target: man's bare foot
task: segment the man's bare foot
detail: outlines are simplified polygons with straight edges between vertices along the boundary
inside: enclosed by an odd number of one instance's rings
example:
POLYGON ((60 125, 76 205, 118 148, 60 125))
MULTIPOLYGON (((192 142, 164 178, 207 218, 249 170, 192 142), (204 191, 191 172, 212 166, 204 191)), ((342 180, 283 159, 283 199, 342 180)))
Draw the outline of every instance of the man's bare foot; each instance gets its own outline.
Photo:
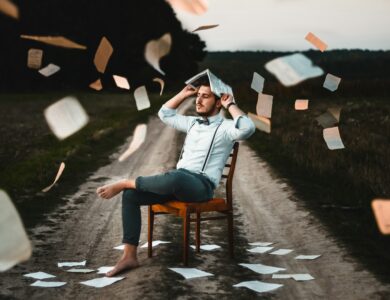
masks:
POLYGON ((131 258, 124 258, 122 257, 117 263, 114 268, 114 269, 106 273, 107 278, 108 277, 111 277, 120 273, 126 270, 134 269, 138 267, 139 265, 138 261, 135 259, 131 258))
POLYGON ((97 188, 96 192, 100 197, 105 199, 109 199, 113 197, 119 193, 124 189, 124 181, 120 181, 110 184, 97 188))

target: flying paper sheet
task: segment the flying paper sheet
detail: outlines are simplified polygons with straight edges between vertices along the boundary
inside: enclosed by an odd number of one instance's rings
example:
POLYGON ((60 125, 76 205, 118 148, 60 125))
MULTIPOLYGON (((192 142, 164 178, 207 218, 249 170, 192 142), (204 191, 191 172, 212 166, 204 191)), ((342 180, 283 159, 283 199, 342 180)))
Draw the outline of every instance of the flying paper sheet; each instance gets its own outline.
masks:
POLYGON ((194 88, 196 88, 201 85, 201 84, 204 80, 208 80, 210 84, 211 91, 219 97, 223 94, 229 94, 233 96, 234 96, 233 93, 232 88, 217 77, 208 69, 206 69, 186 81, 185 84, 190 85, 194 88))
MULTIPOLYGON (((210 245, 201 245, 200 248, 201 250, 210 251, 221 248, 219 245, 212 244, 210 245)), ((195 245, 191 245, 191 248, 196 249, 196 246, 195 245)))
POLYGON ((333 108, 328 108, 328 110, 327 111, 316 118, 317 122, 324 128, 327 128, 332 127, 338 123, 339 123, 341 110, 341 107, 331 107, 333 108))
POLYGON ((251 249, 247 249, 247 251, 254 253, 264 253, 269 251, 274 248, 272 247, 265 247, 259 246, 251 249))
POLYGON ((287 279, 291 278, 297 281, 307 281, 315 279, 309 274, 273 274, 272 277, 272 279, 287 279))
POLYGON ((147 43, 145 47, 145 58, 148 63, 155 69, 162 74, 165 75, 165 72, 162 71, 160 67, 160 59, 168 54, 169 54, 171 47, 172 41, 171 34, 169 33, 165 33, 161 38, 156 40, 152 40, 147 43))
POLYGON ((100 73, 104 73, 106 69, 109 60, 114 50, 111 44, 105 36, 101 40, 99 45, 95 54, 94 61, 96 68, 100 73))
POLYGON ((29 48, 28 55, 27 64, 28 68, 35 69, 40 69, 42 64, 43 51, 41 49, 37 49, 31 48, 30 50, 29 48))
MULTIPOLYGON (((155 240, 157 241, 152 241, 152 247, 155 247, 161 244, 163 244, 172 243, 168 241, 155 240)), ((148 242, 147 242, 140 247, 142 248, 147 248, 148 246, 148 242)))
POLYGON ((345 148, 345 147, 341 139, 339 129, 338 127, 333 127, 329 128, 323 129, 323 137, 327 145, 330 150, 342 149, 345 148))
POLYGON ((284 271, 287 269, 275 267, 259 264, 248 264, 242 263, 238 265, 240 265, 249 269, 260 274, 270 274, 275 273, 280 271, 284 271))
POLYGON ((17 6, 15 4, 8 0, 0 0, 0 12, 10 17, 15 19, 19 19, 19 10, 17 6))
POLYGON ((249 243, 249 245, 254 246, 260 246, 264 247, 269 246, 275 243, 271 242, 251 242, 253 243, 249 243))
POLYGON ((30 285, 30 286, 39 287, 60 287, 66 285, 66 282, 55 282, 41 281, 39 280, 30 285))
POLYGON ((251 86, 252 89, 259 93, 262 93, 264 85, 265 80, 262 76, 255 72, 254 71, 251 86))
POLYGON ((36 279, 42 279, 55 278, 56 276, 43 272, 34 272, 36 273, 32 273, 24 274, 23 276, 36 279))
POLYGON ((97 275, 98 274, 104 274, 108 272, 109 272, 114 269, 114 266, 104 266, 99 268, 98 269, 97 275))
POLYGON ((60 166, 54 181, 51 185, 43 189, 42 192, 48 192, 55 184, 58 180, 62 174, 65 168, 65 163, 61 162, 60 166))
POLYGON ((285 56, 277 58, 265 64, 265 68, 271 73, 285 86, 292 86, 297 84, 307 79, 317 77, 323 75, 323 70, 318 67, 313 65, 310 59, 300 53, 296 53, 294 54, 285 56))
POLYGON ((147 130, 147 125, 145 124, 140 124, 135 128, 132 141, 129 146, 129 148, 117 159, 121 162, 125 160, 139 148, 144 142, 146 138, 147 130))
POLYGON ((233 287, 245 287, 257 292, 261 293, 262 292, 269 292, 277 289, 283 286, 284 285, 280 284, 268 283, 259 281, 255 280, 257 281, 247 281, 239 283, 240 284, 233 285, 233 287))
POLYGON ((39 70, 38 72, 43 75, 43 76, 48 77, 56 73, 60 70, 60 67, 54 64, 50 64, 45 67, 39 70))
POLYGON ((32 251, 31 245, 26 233, 22 222, 9 196, 2 190, 0 190, 0 262, 0 272, 5 271, 13 267, 13 266, 30 258, 32 251))
POLYGON ((298 255, 300 256, 296 256, 295 259, 300 260, 313 260, 321 256, 322 255, 298 255))
POLYGON ((382 234, 390 234, 390 200, 380 199, 374 199, 371 204, 375 217, 378 227, 382 234))
POLYGON ((277 250, 272 252, 269 254, 276 255, 285 255, 290 253, 294 250, 288 249, 279 249, 277 250))
POLYGON ((118 87, 120 88, 129 90, 130 88, 130 86, 127 79, 124 77, 116 75, 113 75, 114 80, 117 86, 118 87))
POLYGON ((163 80, 160 78, 154 78, 153 80, 154 82, 158 82, 159 83, 161 88, 160 91, 160 96, 162 95, 164 88, 165 84, 164 80, 163 80))
POLYGON ((204 30, 206 30, 214 28, 219 26, 219 24, 216 24, 212 25, 204 25, 199 27, 192 31, 193 32, 204 30))
POLYGON ((137 110, 141 110, 146 109, 150 107, 150 103, 146 88, 145 86, 139 86, 134 92, 134 96, 136 103, 137 110))
POLYGON ((258 96, 258 100, 256 108, 257 115, 262 117, 271 118, 272 113, 273 97, 273 96, 265 94, 260 93, 258 96))
POLYGON ((248 111, 248 116, 254 123, 257 129, 264 132, 269 133, 271 132, 271 121, 268 119, 267 118, 256 115, 249 112, 248 111))
POLYGON ((66 272, 75 273, 90 273, 96 271, 93 269, 83 269, 71 268, 73 269, 66 270, 66 272))
POLYGON ((110 285, 125 278, 126 277, 101 277, 103 278, 98 278, 86 281, 80 282, 81 284, 93 287, 100 288, 110 285))
POLYGON ((100 79, 97 79, 97 80, 89 85, 89 87, 95 90, 99 91, 103 89, 103 87, 100 79))
POLYGON ((337 107, 332 107, 328 108, 328 110, 327 111, 332 114, 332 115, 337 121, 338 122, 340 121, 341 107, 335 106, 337 107))
POLYGON ((73 134, 79 130, 87 124, 89 120, 88 116, 81 105, 78 100, 72 97, 65 97, 46 108, 44 112, 45 117, 48 124, 53 133, 61 140, 66 138, 73 134))
POLYGON ((37 36, 25 35, 21 35, 21 38, 26 39, 32 40, 45 43, 51 45, 65 48, 76 49, 86 50, 88 48, 85 46, 77 43, 66 38, 62 36, 37 36))
POLYGON ((323 87, 333 92, 334 91, 336 91, 341 81, 341 78, 338 77, 329 73, 326 76, 325 80, 323 84, 323 87))
POLYGON ((304 99, 297 99, 295 102, 295 110, 306 110, 308 109, 309 101, 310 100, 304 99))
POLYGON ((78 262, 60 262, 56 265, 59 267, 70 267, 81 266, 85 266, 87 261, 85 259, 84 261, 78 262))
POLYGON ((189 279, 202 277, 209 276, 214 276, 213 274, 206 272, 200 270, 195 268, 168 268, 171 270, 182 275, 185 279, 189 279))
POLYGON ((312 33, 310 32, 306 35, 305 39, 308 41, 322 52, 324 52, 327 48, 329 46, 320 39, 312 33))
POLYGON ((167 0, 167 1, 173 8, 185 11, 193 14, 197 14, 198 15, 203 14, 207 11, 208 7, 208 1, 206 0, 167 0))

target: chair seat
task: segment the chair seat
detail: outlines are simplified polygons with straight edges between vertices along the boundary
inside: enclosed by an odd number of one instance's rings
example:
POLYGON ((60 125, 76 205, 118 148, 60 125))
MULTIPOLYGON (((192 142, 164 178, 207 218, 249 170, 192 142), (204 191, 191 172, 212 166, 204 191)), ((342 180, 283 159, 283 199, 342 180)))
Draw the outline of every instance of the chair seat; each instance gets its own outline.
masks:
POLYGON ((158 204, 152 205, 153 212, 158 213, 160 212, 165 213, 172 213, 178 215, 183 215, 187 212, 192 213, 208 212, 215 211, 220 211, 229 210, 228 206, 223 198, 214 198, 210 200, 205 202, 191 202, 173 201, 169 201, 163 204, 158 204))

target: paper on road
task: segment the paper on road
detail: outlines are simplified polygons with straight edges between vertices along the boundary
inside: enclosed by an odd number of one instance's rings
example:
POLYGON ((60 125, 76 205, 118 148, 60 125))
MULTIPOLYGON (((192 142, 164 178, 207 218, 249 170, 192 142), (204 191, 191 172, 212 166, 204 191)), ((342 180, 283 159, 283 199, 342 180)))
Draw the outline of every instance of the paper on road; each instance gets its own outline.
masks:
POLYGON ((257 292, 261 293, 264 292, 269 292, 277 289, 283 286, 282 284, 277 284, 264 282, 255 280, 256 281, 247 281, 239 283, 240 284, 233 285, 233 287, 245 287, 257 292))
MULTIPOLYGON (((200 248, 201 250, 210 251, 221 248, 219 245, 211 244, 209 245, 201 245, 200 248)), ((191 248, 196 249, 196 246, 195 245, 191 245, 191 248)))
POLYGON ((275 247, 268 246, 266 247, 259 246, 251 249, 247 249, 247 251, 254 253, 265 253, 269 251, 275 247))
POLYGON ((272 279, 287 279, 291 278, 297 281, 307 281, 315 279, 314 277, 313 277, 309 274, 273 274, 272 277, 272 279))
POLYGON ((194 268, 168 268, 171 270, 182 275, 185 279, 189 279, 203 277, 210 276, 214 276, 213 274, 194 268))
POLYGON ((93 287, 100 288, 110 285, 116 282, 124 279, 126 277, 100 277, 102 278, 98 278, 86 281, 80 282, 81 284, 93 287))
POLYGON ((51 185, 43 189, 42 192, 48 192, 55 184, 58 180, 62 174, 65 168, 65 163, 63 162, 61 162, 60 166, 54 181, 51 185))
POLYGON ((91 269, 83 269, 71 268, 73 269, 66 270, 66 272, 75 273, 90 273, 95 271, 97 270, 91 269))
POLYGON ((298 255, 300 256, 296 256, 295 259, 300 260, 312 260, 316 259, 322 255, 298 255))
POLYGON ((254 246, 259 246, 266 247, 271 245, 275 243, 271 242, 251 242, 253 243, 249 243, 249 245, 254 246))
POLYGON ((269 254, 276 255, 285 255, 290 253, 294 250, 290 249, 279 249, 277 250, 272 252, 269 254))
POLYGON ((97 275, 98 274, 104 274, 108 272, 109 272, 114 269, 114 266, 104 266, 99 268, 98 269, 97 275))
POLYGON ((59 282, 41 281, 39 280, 30 285, 30 286, 39 287, 44 287, 48 288, 53 287, 59 287, 63 286, 67 284, 66 282, 59 282))
MULTIPOLYGON (((163 244, 172 243, 168 241, 155 240, 157 241, 152 241, 152 247, 155 247, 161 244, 163 244)), ((148 242, 147 242, 140 247, 142 248, 147 248, 148 246, 148 242)))
POLYGON ((78 262, 60 262, 56 265, 59 267, 70 267, 81 266, 85 266, 87 261, 85 259, 84 261, 78 262))
POLYGON ((36 279, 42 279, 55 278, 56 276, 43 272, 39 271, 41 272, 39 272, 24 274, 23 276, 36 279))
POLYGON ((272 274, 280 271, 284 271, 287 269, 277 267, 269 266, 261 264, 249 264, 242 263, 238 264, 249 269, 260 274, 272 274))

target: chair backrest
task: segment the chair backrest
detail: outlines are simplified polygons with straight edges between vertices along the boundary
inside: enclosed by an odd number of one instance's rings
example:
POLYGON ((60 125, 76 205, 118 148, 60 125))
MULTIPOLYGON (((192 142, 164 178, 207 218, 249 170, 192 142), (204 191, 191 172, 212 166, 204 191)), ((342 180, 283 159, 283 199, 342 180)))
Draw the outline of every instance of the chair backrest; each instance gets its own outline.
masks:
POLYGON ((236 162, 238 154, 239 146, 239 142, 235 142, 233 146, 232 151, 230 154, 231 159, 230 163, 225 163, 225 168, 228 168, 229 170, 228 174, 227 174, 222 175, 222 178, 226 178, 226 199, 229 209, 232 209, 233 205, 233 196, 232 191, 233 177, 235 169, 236 162))

